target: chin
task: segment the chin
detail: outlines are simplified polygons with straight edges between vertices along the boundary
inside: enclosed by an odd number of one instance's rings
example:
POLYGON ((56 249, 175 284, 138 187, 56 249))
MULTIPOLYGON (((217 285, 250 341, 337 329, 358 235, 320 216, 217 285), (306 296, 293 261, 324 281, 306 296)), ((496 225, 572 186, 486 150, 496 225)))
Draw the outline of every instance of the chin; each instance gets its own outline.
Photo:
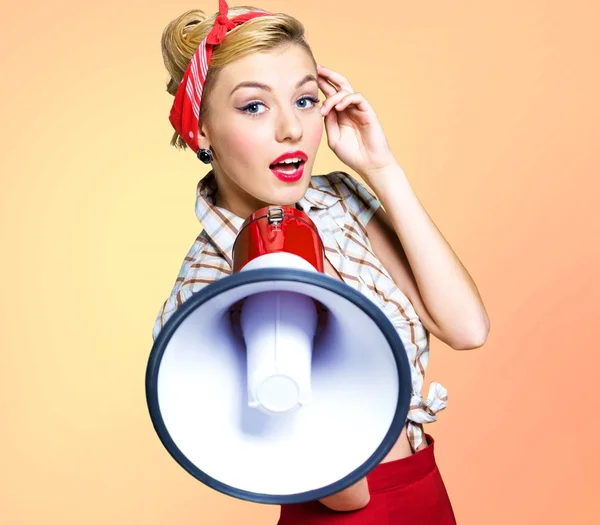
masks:
POLYGON ((272 202, 276 205, 289 205, 294 206, 299 200, 303 198, 307 190, 310 181, 310 177, 305 178, 302 179, 294 183, 289 183, 282 187, 272 189, 264 202, 272 202))
POLYGON ((307 190, 308 184, 299 184, 294 187, 281 191, 276 195, 277 199, 279 205, 295 206, 296 203, 303 198, 307 190))

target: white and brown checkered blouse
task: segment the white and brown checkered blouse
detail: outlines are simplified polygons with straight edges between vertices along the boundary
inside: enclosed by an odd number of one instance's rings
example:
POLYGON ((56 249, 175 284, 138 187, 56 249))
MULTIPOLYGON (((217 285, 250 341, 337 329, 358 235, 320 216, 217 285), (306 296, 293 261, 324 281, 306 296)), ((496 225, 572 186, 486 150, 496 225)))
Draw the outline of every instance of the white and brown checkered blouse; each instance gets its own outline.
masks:
MULTIPOLYGON (((447 391, 440 383, 432 382, 425 398, 421 395, 429 354, 429 335, 408 299, 396 285, 373 251, 366 234, 366 225, 381 204, 365 186, 345 173, 337 171, 324 176, 313 176, 306 194, 297 204, 316 224, 325 247, 325 256, 340 275, 343 281, 368 297, 380 307, 390 320, 403 341, 411 365, 413 394, 408 415, 408 437, 414 451, 424 440, 423 424, 435 421, 437 412, 446 408, 447 391)), ((197 189, 196 214, 203 227, 184 260, 172 291, 160 310, 154 326, 153 335, 154 340, 173 312, 196 292, 214 281, 232 273, 232 247, 244 220, 227 210, 215 206, 216 182, 212 171, 199 182, 197 189)))

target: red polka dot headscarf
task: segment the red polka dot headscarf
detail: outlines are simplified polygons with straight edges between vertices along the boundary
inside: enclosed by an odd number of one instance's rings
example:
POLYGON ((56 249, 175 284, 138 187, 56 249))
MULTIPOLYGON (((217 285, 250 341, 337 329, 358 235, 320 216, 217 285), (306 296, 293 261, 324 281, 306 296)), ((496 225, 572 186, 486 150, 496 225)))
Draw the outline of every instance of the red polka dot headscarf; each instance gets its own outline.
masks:
POLYGON ((222 42, 228 31, 245 22, 254 18, 272 14, 265 12, 249 12, 230 19, 227 18, 228 6, 225 0, 219 0, 219 14, 216 19, 213 28, 207 36, 201 43, 190 61, 177 91, 170 113, 169 120, 177 132, 191 149, 198 155, 199 151, 198 136, 200 104, 212 52, 214 47, 222 42))

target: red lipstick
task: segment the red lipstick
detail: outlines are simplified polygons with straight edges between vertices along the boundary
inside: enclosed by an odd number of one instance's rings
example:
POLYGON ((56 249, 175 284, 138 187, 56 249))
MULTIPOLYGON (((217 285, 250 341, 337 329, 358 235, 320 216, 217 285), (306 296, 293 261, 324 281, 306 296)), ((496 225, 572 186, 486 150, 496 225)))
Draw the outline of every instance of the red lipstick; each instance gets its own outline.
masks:
POLYGON ((308 157, 303 151, 295 151, 293 152, 288 152, 275 159, 270 165, 270 168, 273 174, 279 179, 285 182, 294 182, 300 180, 303 174, 304 165, 308 157), (295 160, 295 162, 283 162, 289 159, 295 160))

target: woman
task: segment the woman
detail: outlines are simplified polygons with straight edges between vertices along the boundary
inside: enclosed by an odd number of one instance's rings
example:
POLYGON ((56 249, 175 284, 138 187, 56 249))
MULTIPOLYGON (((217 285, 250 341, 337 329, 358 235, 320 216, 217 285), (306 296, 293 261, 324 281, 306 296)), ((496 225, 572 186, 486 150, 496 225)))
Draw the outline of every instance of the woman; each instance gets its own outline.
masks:
POLYGON ((188 11, 169 24, 162 35, 163 58, 171 78, 167 89, 175 98, 169 119, 176 130, 171 143, 180 148, 191 148, 212 170, 198 183, 196 213, 203 227, 184 261, 174 287, 159 313, 153 332, 154 339, 174 311, 193 294, 215 280, 232 273, 231 247, 245 218, 258 209, 273 204, 298 206, 316 223, 325 246, 327 274, 346 283, 375 300, 390 319, 404 342, 412 368, 413 394, 406 427, 385 460, 365 478, 341 492, 316 502, 282 506, 279 525, 306 524, 424 523, 442 525, 455 523, 453 511, 433 454, 434 440, 423 431, 423 424, 436 420, 436 413, 446 407, 446 390, 433 382, 425 399, 420 395, 428 359, 430 333, 455 349, 470 349, 484 345, 490 323, 475 284, 418 201, 403 170, 394 157, 373 109, 362 94, 355 92, 345 76, 316 64, 300 23, 292 17, 251 8, 230 8, 221 0, 219 13, 208 17, 199 10, 188 11), (323 120, 329 145, 341 162, 359 174, 377 195, 342 171, 310 177, 323 131, 323 120), (319 107, 319 88, 326 98, 319 107))

